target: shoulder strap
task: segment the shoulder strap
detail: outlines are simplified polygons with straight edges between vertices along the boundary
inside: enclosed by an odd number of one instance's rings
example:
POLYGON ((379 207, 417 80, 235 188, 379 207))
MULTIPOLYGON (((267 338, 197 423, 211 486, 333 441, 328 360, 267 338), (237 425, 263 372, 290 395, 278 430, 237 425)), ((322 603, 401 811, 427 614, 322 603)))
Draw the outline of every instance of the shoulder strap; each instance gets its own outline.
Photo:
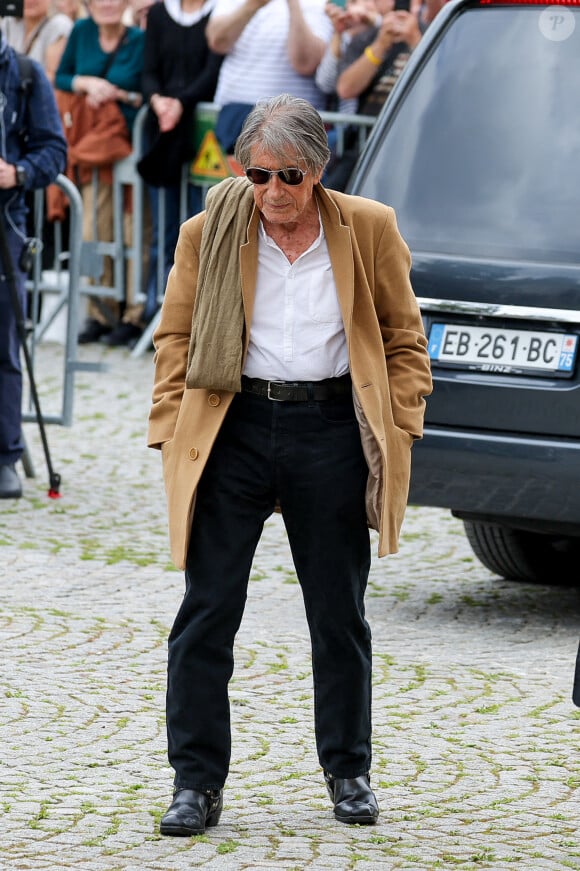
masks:
POLYGON ((24 44, 24 54, 29 55, 34 44, 41 32, 45 26, 49 21, 49 17, 48 15, 39 23, 29 39, 29 42, 24 44))
POLYGON ((34 82, 34 68, 32 60, 24 54, 15 51, 15 56, 17 61, 20 81, 19 88, 22 98, 19 116, 21 126, 20 135, 24 141, 27 139, 27 133, 26 120, 28 112, 28 100, 32 90, 34 82))
POLYGON ((116 45, 112 51, 107 56, 104 67, 101 73, 101 78, 106 78, 107 75, 119 50, 128 40, 128 31, 125 27, 116 45))
POLYGON ((20 82, 19 88, 26 99, 31 92, 34 80, 33 64, 31 59, 19 52, 15 52, 19 70, 20 82))

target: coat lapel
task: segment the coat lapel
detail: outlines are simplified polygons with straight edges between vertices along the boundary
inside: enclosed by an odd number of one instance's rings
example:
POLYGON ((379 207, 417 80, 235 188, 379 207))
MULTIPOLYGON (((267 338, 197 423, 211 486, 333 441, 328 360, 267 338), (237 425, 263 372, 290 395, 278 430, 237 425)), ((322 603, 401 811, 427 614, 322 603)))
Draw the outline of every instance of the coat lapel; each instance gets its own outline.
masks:
POLYGON ((318 185, 315 189, 321 216, 340 306, 346 333, 350 335, 351 329, 354 299, 354 262, 350 227, 342 223, 340 211, 329 194, 322 186, 318 185))

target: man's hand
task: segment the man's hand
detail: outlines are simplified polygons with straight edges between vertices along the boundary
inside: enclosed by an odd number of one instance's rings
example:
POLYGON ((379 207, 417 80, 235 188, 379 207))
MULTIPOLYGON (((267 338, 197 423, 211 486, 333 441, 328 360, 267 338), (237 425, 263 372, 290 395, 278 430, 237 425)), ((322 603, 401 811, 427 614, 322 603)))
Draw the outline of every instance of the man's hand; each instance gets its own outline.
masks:
POLYGON ((336 33, 342 33, 351 26, 351 17, 348 11, 340 7, 333 2, 327 2, 325 5, 325 14, 329 17, 336 33))
POLYGON ((16 166, 8 163, 1 158, 0 159, 0 189, 10 189, 17 186, 16 171, 16 166))
POLYGON ((346 11, 351 20, 351 26, 355 27, 359 26, 363 27, 376 26, 380 23, 382 17, 378 14, 375 2, 372 0, 352 0, 348 4, 346 11))
POLYGON ((416 47, 420 40, 422 35, 419 26, 417 16, 413 13, 401 10, 389 12, 384 18, 381 30, 384 30, 386 37, 391 39, 393 43, 398 42, 404 42, 412 49, 416 47))

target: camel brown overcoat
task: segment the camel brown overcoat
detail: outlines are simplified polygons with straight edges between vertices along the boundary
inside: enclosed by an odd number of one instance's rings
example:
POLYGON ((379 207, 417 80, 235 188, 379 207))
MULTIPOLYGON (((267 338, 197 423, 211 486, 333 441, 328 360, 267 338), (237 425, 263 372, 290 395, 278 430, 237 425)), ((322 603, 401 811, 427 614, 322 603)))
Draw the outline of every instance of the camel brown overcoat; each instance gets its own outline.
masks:
MULTIPOLYGON (((430 366, 420 311, 410 284, 410 253, 397 228, 394 210, 375 201, 326 190, 319 184, 315 188, 346 333, 355 404, 369 475, 367 489, 367 513, 369 525, 379 531, 378 556, 396 552, 408 494, 412 441, 422 435, 425 399, 431 390, 430 366)), ((178 568, 185 566, 198 482, 234 394, 229 392, 185 388, 185 382, 204 212, 183 223, 164 299, 160 324, 155 333, 155 377, 148 438, 148 446, 162 449, 172 557, 178 568)), ((243 346, 245 358, 251 324, 257 274, 259 212, 255 208, 248 224, 247 239, 240 247, 240 265, 245 325, 243 346)))

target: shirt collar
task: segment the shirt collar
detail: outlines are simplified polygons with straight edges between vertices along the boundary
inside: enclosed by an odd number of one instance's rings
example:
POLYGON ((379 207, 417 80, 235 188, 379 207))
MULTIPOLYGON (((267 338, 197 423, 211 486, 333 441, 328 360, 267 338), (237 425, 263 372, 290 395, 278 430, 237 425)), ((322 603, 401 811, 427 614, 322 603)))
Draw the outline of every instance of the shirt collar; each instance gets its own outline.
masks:
POLYGON ((192 12, 184 12, 181 6, 180 0, 165 0, 165 7, 168 14, 174 21, 182 26, 189 27, 196 23, 200 20, 212 10, 215 4, 215 0, 208 0, 203 4, 201 8, 192 12))

